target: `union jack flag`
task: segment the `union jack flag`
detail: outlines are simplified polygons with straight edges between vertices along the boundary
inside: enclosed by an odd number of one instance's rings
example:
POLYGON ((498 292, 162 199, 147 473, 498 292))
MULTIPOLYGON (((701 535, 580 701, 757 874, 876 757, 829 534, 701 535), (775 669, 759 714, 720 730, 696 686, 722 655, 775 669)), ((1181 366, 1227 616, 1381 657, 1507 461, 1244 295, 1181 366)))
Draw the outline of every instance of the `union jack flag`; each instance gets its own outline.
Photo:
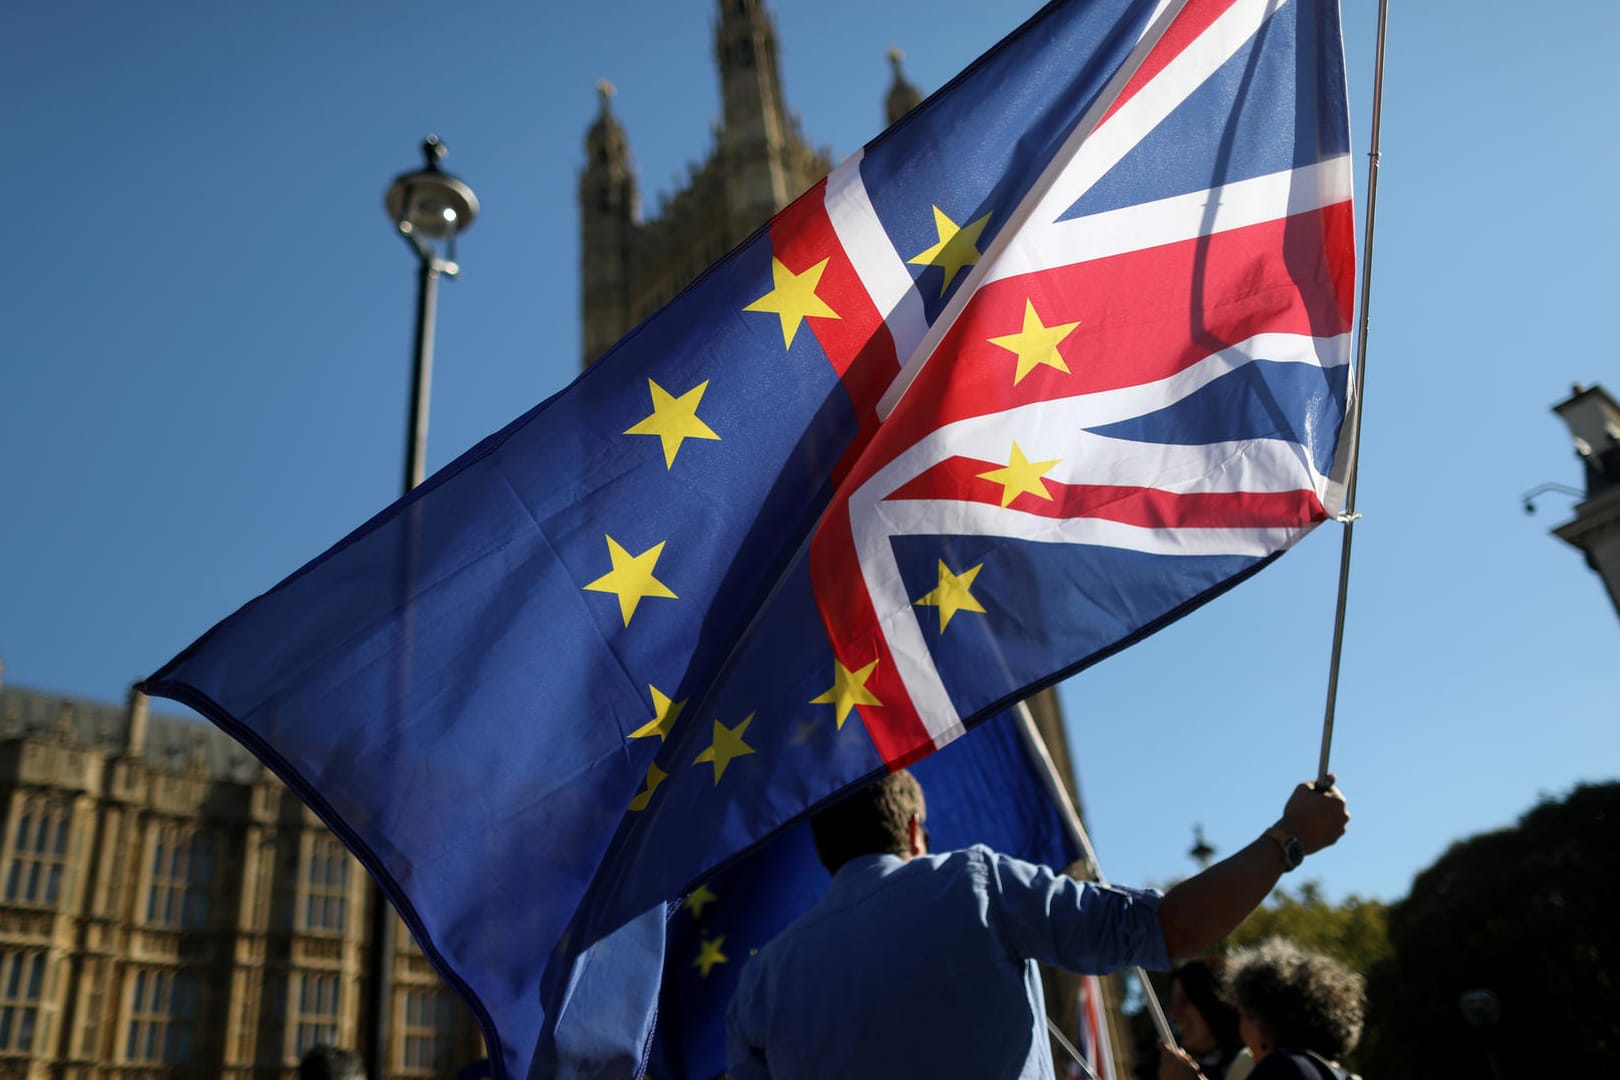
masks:
MULTIPOLYGON (((429 958, 480 1018, 497 1076, 639 1067, 656 1003, 666 904, 848 786, 936 751, 1013 700, 1130 644, 1253 572, 1339 508, 1338 428, 1353 399, 1349 370, 1353 245, 1344 69, 1334 0, 1064 0, 1050 5, 719 263, 564 390, 489 437, 192 645, 147 681, 148 691, 187 702, 237 737, 295 789, 368 867, 429 958)), ((698 978, 742 961, 733 942, 704 939, 698 978)))
MULTIPOLYGON (((760 701, 823 702, 858 720, 883 766, 896 769, 946 745, 982 717, 1153 632, 1257 570, 1339 509, 1338 430, 1348 408, 1354 264, 1351 164, 1337 5, 1329 0, 1162 0, 1156 3, 1055 3, 958 81, 1001 82, 1001 94, 965 98, 956 84, 780 214, 769 228, 774 289, 745 310, 779 319, 784 336, 809 331, 839 377, 860 425, 832 472, 836 490, 809 537, 708 689, 704 715, 760 717, 760 701), (1005 127, 1010 92, 1037 120, 1005 127), (832 664, 806 642, 811 619, 830 645, 832 664)), ((723 860, 734 838, 711 813, 779 824, 827 795, 828 761, 811 771, 797 764, 718 803, 668 783, 659 796, 680 809, 631 822, 610 861, 638 868, 620 905, 612 877, 595 899, 624 917, 684 881, 657 879, 658 854, 697 820, 714 822, 709 859, 723 860)), ((869 757, 852 756, 831 774, 856 773, 869 757)), ((709 742, 701 730, 675 760, 709 742)))
POLYGON ((818 603, 840 663, 852 672, 878 662, 865 686, 884 706, 861 713, 887 761, 901 763, 956 738, 965 718, 1139 636, 1215 586, 1287 547, 1338 505, 1330 464, 1346 398, 1353 271, 1352 210, 1341 73, 1333 64, 1300 70, 1330 8, 1308 0, 1196 0, 1150 19, 1135 49, 1035 181, 1019 198, 983 199, 967 214, 986 222, 987 248, 932 320, 920 311, 928 274, 915 289, 898 288, 903 251, 863 224, 870 207, 858 157, 831 177, 823 200, 798 212, 826 216, 854 272, 846 305, 882 311, 900 368, 872 406, 883 419, 851 468, 811 547, 818 603), (969 579, 1023 614, 1019 620, 966 623, 948 650, 944 616, 969 600, 969 579), (939 633, 914 606, 932 570, 937 574, 939 633), (951 677, 962 666, 1001 668, 1003 679, 951 677), (1311 93, 1293 96, 1303 79, 1318 80, 1311 93))

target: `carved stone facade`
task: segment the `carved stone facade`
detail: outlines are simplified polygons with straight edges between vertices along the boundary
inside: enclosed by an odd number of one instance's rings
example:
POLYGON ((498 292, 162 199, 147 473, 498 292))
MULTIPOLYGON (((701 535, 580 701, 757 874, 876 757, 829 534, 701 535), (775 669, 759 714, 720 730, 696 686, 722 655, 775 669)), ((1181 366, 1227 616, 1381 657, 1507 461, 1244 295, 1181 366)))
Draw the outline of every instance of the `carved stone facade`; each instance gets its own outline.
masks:
MULTIPOLYGON (((358 863, 295 796, 222 732, 181 719, 151 714, 139 693, 123 708, 0 685, 0 1078, 111 1080, 157 1077, 289 1078, 300 1054, 318 1042, 357 1047, 361 1040, 360 982, 366 959, 366 878, 358 863)), ((441 1077, 482 1056, 481 1043, 461 1008, 401 927, 396 961, 391 1077, 441 1077)))

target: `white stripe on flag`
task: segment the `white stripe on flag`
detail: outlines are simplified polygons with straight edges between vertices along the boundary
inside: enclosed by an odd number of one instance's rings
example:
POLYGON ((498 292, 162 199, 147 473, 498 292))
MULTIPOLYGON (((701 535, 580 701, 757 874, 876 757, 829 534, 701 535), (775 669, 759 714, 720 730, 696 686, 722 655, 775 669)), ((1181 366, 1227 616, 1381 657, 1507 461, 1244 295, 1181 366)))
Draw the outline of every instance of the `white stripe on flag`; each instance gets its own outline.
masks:
POLYGON ((864 149, 853 154, 828 176, 824 203, 834 230, 863 287, 887 325, 895 347, 897 362, 903 367, 909 363, 928 329, 923 303, 915 288, 914 278, 894 248, 864 186, 859 167, 864 155, 864 149))

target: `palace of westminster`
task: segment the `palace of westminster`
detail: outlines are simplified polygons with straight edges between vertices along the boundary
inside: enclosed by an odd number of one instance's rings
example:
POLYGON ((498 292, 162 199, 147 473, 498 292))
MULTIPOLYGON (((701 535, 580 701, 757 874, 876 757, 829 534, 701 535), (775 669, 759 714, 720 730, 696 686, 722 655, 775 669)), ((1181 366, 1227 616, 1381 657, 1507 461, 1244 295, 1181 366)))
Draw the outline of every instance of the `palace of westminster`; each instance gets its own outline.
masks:
MULTIPOLYGON (((367 968, 370 890, 364 871, 312 812, 232 739, 212 727, 150 711, 141 692, 114 706, 0 683, 0 1079, 127 1080, 138 1077, 290 1078, 302 1053, 320 1043, 359 1048, 365 1040, 362 985, 367 968)), ((783 100, 774 25, 761 0, 720 0, 714 38, 724 111, 707 158, 652 219, 642 218, 626 132, 611 112, 611 90, 604 83, 599 115, 589 127, 579 187, 584 363, 592 360, 830 168, 829 154, 809 147, 783 100)), ((472 1017, 440 979, 397 918, 387 1077, 453 1077, 484 1054, 472 1017)), ((890 123, 921 101, 892 54, 893 82, 884 105, 890 123)), ((1063 767, 1069 762, 1054 697, 1035 699, 1038 722, 1063 767)))

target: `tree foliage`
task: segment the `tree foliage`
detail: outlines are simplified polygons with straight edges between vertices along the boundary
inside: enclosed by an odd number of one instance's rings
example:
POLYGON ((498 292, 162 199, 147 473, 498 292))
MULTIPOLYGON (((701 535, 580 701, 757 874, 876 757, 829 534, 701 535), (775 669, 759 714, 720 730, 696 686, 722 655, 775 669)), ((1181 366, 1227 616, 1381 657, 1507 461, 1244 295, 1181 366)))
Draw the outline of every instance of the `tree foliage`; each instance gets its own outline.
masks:
POLYGON ((1620 933, 1611 906, 1620 876, 1620 783, 1579 786, 1564 799, 1543 801, 1527 813, 1517 826, 1460 841, 1415 879, 1410 895, 1390 909, 1388 926, 1393 955, 1374 970, 1370 986, 1369 1041, 1361 1055, 1368 1074, 1379 1078, 1611 1075, 1620 1059, 1620 933), (1461 995, 1488 989, 1499 1004, 1499 1019, 1465 1019, 1461 995))
POLYGON ((1333 957, 1354 971, 1366 975, 1389 956, 1390 948, 1387 932, 1388 905, 1376 900, 1364 900, 1353 895, 1340 904, 1331 904, 1323 899, 1318 882, 1307 881, 1292 895, 1285 889, 1277 889, 1265 904, 1234 931, 1227 942, 1231 946, 1252 945, 1271 937, 1285 937, 1303 948, 1333 957))

